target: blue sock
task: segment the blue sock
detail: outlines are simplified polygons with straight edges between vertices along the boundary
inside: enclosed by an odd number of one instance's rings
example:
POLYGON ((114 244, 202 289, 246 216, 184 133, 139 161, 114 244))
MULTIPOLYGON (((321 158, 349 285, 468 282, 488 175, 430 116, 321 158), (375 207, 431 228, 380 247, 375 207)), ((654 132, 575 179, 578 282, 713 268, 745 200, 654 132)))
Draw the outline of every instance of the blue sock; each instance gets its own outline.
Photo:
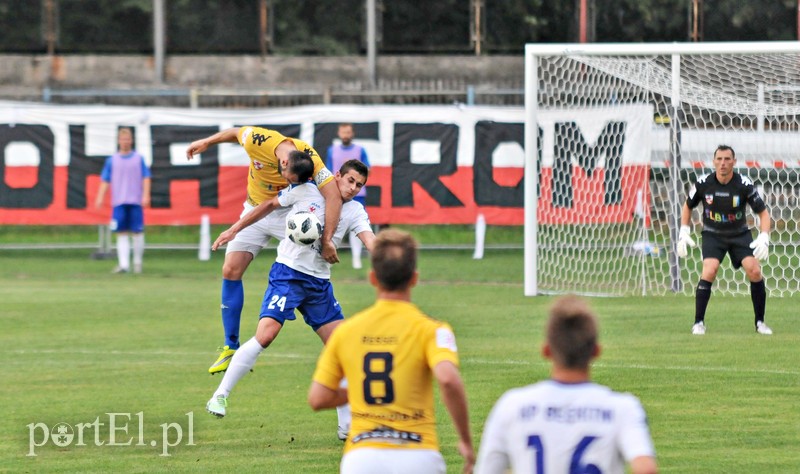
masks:
POLYGON ((239 337, 240 319, 244 301, 244 297, 243 284, 241 280, 231 280, 223 279, 222 285, 221 306, 222 321, 225 334, 225 344, 232 349, 236 349, 240 346, 239 337))

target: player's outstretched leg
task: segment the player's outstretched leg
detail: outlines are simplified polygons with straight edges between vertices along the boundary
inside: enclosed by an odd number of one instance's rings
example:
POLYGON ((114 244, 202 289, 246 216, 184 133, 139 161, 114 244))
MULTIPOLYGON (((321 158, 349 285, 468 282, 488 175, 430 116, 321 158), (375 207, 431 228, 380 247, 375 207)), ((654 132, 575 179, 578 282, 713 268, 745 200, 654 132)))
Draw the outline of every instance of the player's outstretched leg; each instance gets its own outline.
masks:
POLYGON ((225 334, 225 345, 222 349, 220 355, 208 370, 209 374, 214 374, 226 371, 233 355, 239 347, 239 339, 240 319, 244 301, 244 294, 242 280, 233 280, 223 279, 222 286, 221 309, 222 321, 225 334))
POLYGON ((250 371, 255 364, 257 357, 264 349, 259 342, 255 338, 251 338, 234 353, 230 360, 229 365, 219 386, 211 398, 207 403, 206 408, 208 412, 218 417, 225 417, 228 405, 228 397, 230 393, 239 380, 250 371))

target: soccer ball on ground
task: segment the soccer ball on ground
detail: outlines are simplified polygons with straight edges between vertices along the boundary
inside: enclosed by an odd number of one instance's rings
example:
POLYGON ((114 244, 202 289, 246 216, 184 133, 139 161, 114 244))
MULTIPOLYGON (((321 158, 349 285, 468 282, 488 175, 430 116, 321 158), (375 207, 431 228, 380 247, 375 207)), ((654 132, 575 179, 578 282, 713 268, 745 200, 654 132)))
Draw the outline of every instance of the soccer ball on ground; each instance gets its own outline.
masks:
POLYGON ((291 241, 300 245, 310 245, 319 239, 322 234, 322 224, 316 215, 310 212, 304 211, 300 211, 288 217, 286 221, 286 234, 291 241))

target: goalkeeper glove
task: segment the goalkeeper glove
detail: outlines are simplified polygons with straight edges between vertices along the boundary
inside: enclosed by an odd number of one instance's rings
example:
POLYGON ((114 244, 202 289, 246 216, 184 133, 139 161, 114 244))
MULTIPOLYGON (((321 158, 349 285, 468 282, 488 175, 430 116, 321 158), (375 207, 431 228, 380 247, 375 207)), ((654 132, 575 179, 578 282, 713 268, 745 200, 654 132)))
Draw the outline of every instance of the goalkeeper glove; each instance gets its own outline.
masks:
POLYGON ((695 241, 690 237, 690 231, 689 226, 684 225, 680 227, 677 245, 677 254, 680 258, 684 258, 688 255, 687 246, 694 248, 696 245, 695 241))
POLYGON ((760 261, 767 259, 769 252, 769 233, 765 232, 761 232, 755 240, 750 244, 750 248, 753 249, 753 256, 760 261))

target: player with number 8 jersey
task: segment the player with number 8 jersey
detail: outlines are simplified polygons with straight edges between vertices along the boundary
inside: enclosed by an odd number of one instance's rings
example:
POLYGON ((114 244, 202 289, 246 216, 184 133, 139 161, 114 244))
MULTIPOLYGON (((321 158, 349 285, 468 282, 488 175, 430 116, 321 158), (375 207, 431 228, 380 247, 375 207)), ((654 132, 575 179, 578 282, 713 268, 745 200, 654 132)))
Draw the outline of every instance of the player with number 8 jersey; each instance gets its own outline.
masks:
POLYGON ((371 283, 378 289, 378 299, 374 305, 346 320, 334 331, 318 361, 309 395, 309 402, 314 409, 329 408, 342 402, 345 395, 337 390, 342 379, 348 379, 346 394, 352 413, 351 430, 344 449, 341 472, 389 472, 444 473, 445 467, 437 439, 433 387, 434 378, 439 384, 443 400, 453 420, 460 440, 459 449, 465 460, 465 471, 471 470, 474 458, 469 427, 464 387, 457 368, 459 362, 454 334, 449 324, 427 317, 410 300, 410 289, 416 282, 416 245, 410 235, 392 228, 378 233, 372 253, 371 283))
POLYGON ((458 365, 454 334, 449 325, 426 317, 413 303, 383 300, 346 321, 347 329, 337 338, 339 328, 334 332, 330 347, 320 359, 314 380, 330 387, 339 387, 339 380, 344 374, 350 382, 348 390, 353 418, 350 438, 345 447, 345 452, 357 445, 367 445, 375 447, 420 448, 439 449, 435 428, 434 404, 431 368, 443 360, 458 365))

